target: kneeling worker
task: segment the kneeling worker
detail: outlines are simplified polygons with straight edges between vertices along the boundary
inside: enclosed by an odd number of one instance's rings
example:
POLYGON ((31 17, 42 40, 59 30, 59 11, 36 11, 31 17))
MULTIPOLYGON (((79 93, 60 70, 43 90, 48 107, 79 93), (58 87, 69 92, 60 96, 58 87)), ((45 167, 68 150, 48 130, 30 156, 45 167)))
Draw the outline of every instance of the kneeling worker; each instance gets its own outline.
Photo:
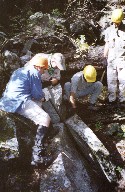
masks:
POLYGON ((84 69, 83 71, 77 72, 76 75, 75 73, 71 79, 71 83, 69 82, 65 83, 64 88, 65 93, 64 98, 65 99, 69 99, 69 101, 71 104, 73 109, 76 109, 76 103, 75 98, 80 98, 85 96, 90 95, 89 102, 89 109, 94 110, 96 110, 97 109, 95 105, 96 101, 97 101, 98 97, 100 94, 103 86, 101 82, 96 80, 97 73, 95 68, 91 65, 87 65, 84 69))

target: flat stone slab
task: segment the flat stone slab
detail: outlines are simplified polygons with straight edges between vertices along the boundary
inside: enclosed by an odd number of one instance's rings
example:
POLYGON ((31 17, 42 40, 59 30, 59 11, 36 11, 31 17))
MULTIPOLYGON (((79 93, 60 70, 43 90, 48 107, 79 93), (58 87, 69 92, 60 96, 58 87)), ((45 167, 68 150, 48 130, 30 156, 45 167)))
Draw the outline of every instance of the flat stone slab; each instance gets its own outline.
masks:
POLYGON ((116 167, 111 161, 109 155, 110 155, 108 150, 107 150, 103 144, 89 127, 82 121, 78 115, 75 115, 73 116, 67 120, 66 119, 66 124, 74 138, 77 143, 80 147, 87 159, 94 165, 95 161, 96 162, 96 166, 100 166, 100 167, 103 171, 103 172, 109 181, 110 182, 116 181, 117 179, 116 173, 115 171, 116 167))

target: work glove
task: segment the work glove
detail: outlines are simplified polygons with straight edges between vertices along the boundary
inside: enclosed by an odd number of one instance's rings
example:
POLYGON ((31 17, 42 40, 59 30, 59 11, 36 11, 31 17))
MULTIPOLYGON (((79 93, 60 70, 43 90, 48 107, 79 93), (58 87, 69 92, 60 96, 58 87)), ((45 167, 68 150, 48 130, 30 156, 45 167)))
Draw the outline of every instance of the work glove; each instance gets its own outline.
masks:
POLYGON ((59 80, 57 83, 52 84, 53 87, 57 86, 60 82, 59 80))
POLYGON ((59 84, 61 82, 59 80, 55 78, 52 78, 50 79, 52 86, 55 86, 59 84))
POLYGON ((103 68, 107 68, 108 63, 107 62, 107 58, 105 56, 103 59, 103 68))

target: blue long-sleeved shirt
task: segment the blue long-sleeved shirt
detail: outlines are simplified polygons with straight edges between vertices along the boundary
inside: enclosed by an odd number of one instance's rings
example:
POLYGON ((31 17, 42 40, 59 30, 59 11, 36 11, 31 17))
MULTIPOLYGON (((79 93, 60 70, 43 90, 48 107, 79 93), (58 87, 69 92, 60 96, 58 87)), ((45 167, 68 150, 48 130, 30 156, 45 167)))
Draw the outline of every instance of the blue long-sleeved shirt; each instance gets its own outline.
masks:
POLYGON ((23 102, 27 101, 26 100, 34 98, 35 100, 39 100, 43 98, 44 96, 44 94, 42 90, 41 79, 41 75, 39 71, 34 68, 34 66, 26 66, 28 67, 24 67, 20 68, 13 72, 13 73, 9 81, 3 94, 3 96, 0 100, 0 109, 1 109, 8 112, 17 112, 23 102))

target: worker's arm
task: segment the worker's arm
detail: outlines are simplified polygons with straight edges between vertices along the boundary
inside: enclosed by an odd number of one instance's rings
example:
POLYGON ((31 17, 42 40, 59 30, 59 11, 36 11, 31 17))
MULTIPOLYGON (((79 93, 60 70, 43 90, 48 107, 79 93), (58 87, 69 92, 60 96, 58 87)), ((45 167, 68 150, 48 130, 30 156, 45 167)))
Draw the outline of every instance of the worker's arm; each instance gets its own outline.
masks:
POLYGON ((105 69, 107 66, 107 60, 109 48, 109 43, 107 42, 106 41, 104 49, 104 53, 103 66, 105 69))
POLYGON ((74 109, 78 107, 76 107, 76 103, 75 99, 77 91, 78 85, 81 75, 81 73, 77 73, 74 75, 73 76, 71 79, 71 89, 70 96, 69 100, 72 106, 73 109, 74 107, 74 109))
POLYGON ((70 97, 69 99, 71 104, 73 108, 76 108, 75 96, 74 92, 71 92, 70 97))
POLYGON ((29 76, 30 82, 30 86, 31 98, 35 100, 38 100, 39 101, 45 97, 45 95, 42 89, 41 82, 41 75, 39 74, 34 73, 29 76))
POLYGON ((110 43, 106 42, 104 48, 104 58, 107 58, 109 49, 109 44, 110 43))

